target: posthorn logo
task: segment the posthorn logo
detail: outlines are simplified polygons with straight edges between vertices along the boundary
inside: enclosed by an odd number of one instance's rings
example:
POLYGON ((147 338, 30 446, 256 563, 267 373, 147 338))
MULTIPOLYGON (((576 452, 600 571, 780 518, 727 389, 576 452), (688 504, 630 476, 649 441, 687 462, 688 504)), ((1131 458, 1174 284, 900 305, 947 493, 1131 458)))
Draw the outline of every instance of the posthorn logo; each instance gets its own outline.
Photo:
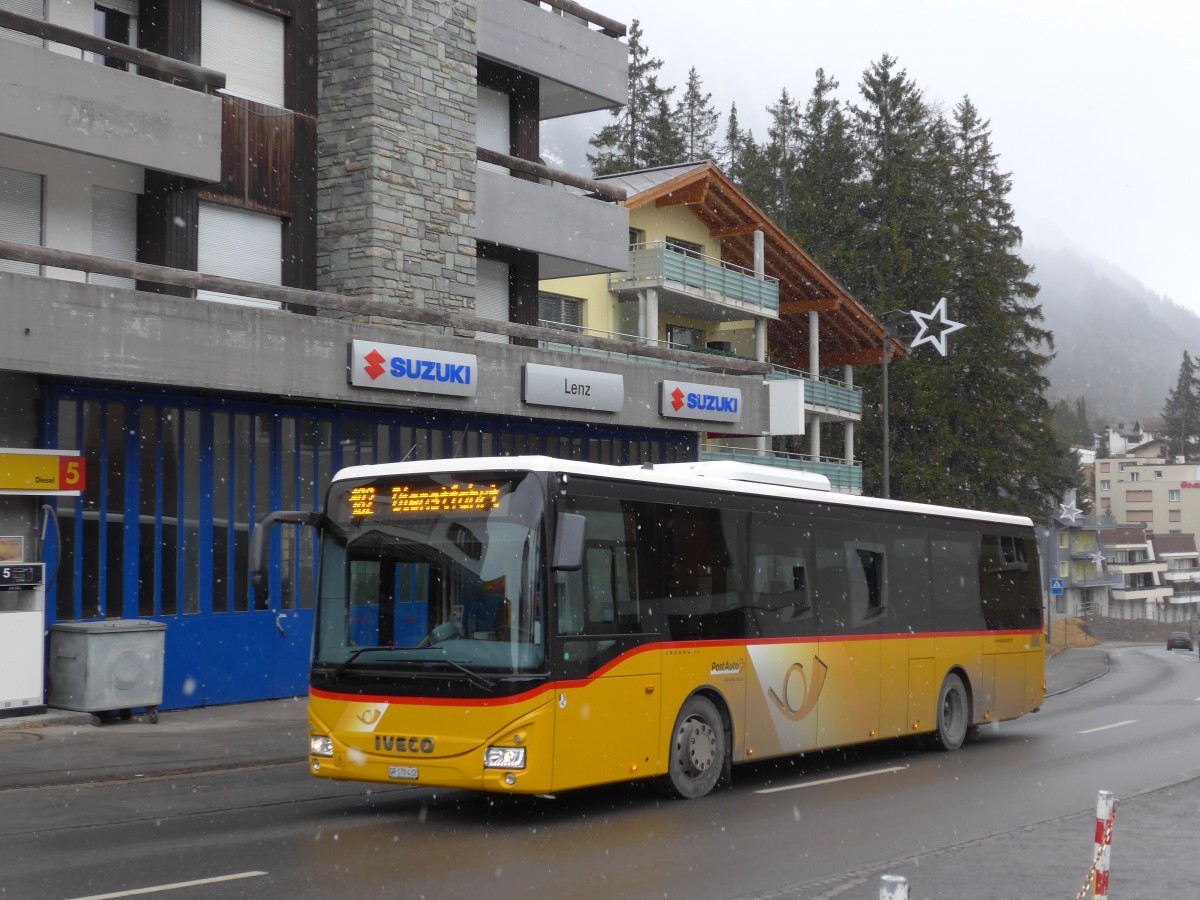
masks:
POLYGON ((380 353, 378 349, 373 349, 370 353, 365 356, 368 365, 364 367, 364 371, 369 375, 372 380, 376 379, 386 371, 383 364, 386 358, 380 353))
POLYGON ((686 394, 679 388, 677 386, 674 391, 669 395, 672 397, 671 405, 676 412, 683 408, 686 394))

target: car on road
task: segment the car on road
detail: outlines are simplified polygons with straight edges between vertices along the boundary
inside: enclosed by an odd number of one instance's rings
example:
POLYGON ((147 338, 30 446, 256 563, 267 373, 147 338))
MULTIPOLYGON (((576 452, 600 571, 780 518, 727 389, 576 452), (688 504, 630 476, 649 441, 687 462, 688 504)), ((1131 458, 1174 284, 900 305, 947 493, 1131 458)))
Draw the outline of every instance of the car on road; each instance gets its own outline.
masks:
POLYGON ((1190 635, 1185 632, 1171 632, 1167 639, 1167 649, 1184 649, 1190 651, 1193 649, 1193 641, 1190 635))

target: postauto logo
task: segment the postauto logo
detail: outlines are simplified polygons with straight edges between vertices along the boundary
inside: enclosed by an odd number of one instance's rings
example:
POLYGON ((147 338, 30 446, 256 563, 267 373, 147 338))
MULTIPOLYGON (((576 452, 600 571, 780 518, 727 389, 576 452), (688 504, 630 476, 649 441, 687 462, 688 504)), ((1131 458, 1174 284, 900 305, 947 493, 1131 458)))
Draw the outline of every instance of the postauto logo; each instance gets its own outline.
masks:
POLYGON ((664 381, 662 387, 662 415, 669 418, 681 418, 710 421, 735 422, 740 420, 741 406, 741 389, 668 381, 664 381))
POLYGON ((456 396, 475 396, 477 381, 477 358, 473 355, 408 346, 385 344, 356 340, 351 342, 349 370, 350 384, 357 386, 456 396))

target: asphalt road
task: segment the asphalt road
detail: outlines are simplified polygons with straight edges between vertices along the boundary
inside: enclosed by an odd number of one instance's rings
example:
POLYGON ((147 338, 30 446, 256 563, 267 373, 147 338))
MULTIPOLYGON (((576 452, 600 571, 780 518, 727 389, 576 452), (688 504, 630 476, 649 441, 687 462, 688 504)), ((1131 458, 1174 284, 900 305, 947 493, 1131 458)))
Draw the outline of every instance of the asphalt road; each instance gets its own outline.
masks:
POLYGON ((1195 656, 1148 646, 1113 649, 1113 670, 1101 680, 1050 699, 1041 713, 987 730, 980 741, 953 755, 925 752, 904 741, 737 768, 733 786, 695 802, 662 801, 648 785, 578 792, 555 799, 516 799, 420 789, 331 784, 310 779, 300 765, 4 791, 0 798, 0 897, 32 898, 117 897, 159 886, 165 898, 506 897, 875 898, 884 871, 908 877, 914 898, 1074 897, 1091 862, 1096 794, 1111 789, 1120 801, 1113 842, 1112 897, 1173 898, 1193 890, 1187 864, 1200 839, 1200 667, 1195 656))

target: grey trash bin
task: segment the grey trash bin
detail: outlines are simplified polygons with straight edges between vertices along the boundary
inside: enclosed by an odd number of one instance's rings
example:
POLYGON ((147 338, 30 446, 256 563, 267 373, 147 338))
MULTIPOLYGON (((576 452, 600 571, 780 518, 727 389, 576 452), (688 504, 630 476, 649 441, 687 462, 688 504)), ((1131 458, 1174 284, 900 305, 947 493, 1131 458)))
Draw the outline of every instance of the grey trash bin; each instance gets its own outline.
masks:
POLYGON ((165 635, 166 625, 156 621, 133 619, 106 620, 60 623, 51 625, 48 706, 90 712, 117 711, 127 719, 135 708, 146 708, 149 722, 157 722, 157 708, 162 702, 165 635))

